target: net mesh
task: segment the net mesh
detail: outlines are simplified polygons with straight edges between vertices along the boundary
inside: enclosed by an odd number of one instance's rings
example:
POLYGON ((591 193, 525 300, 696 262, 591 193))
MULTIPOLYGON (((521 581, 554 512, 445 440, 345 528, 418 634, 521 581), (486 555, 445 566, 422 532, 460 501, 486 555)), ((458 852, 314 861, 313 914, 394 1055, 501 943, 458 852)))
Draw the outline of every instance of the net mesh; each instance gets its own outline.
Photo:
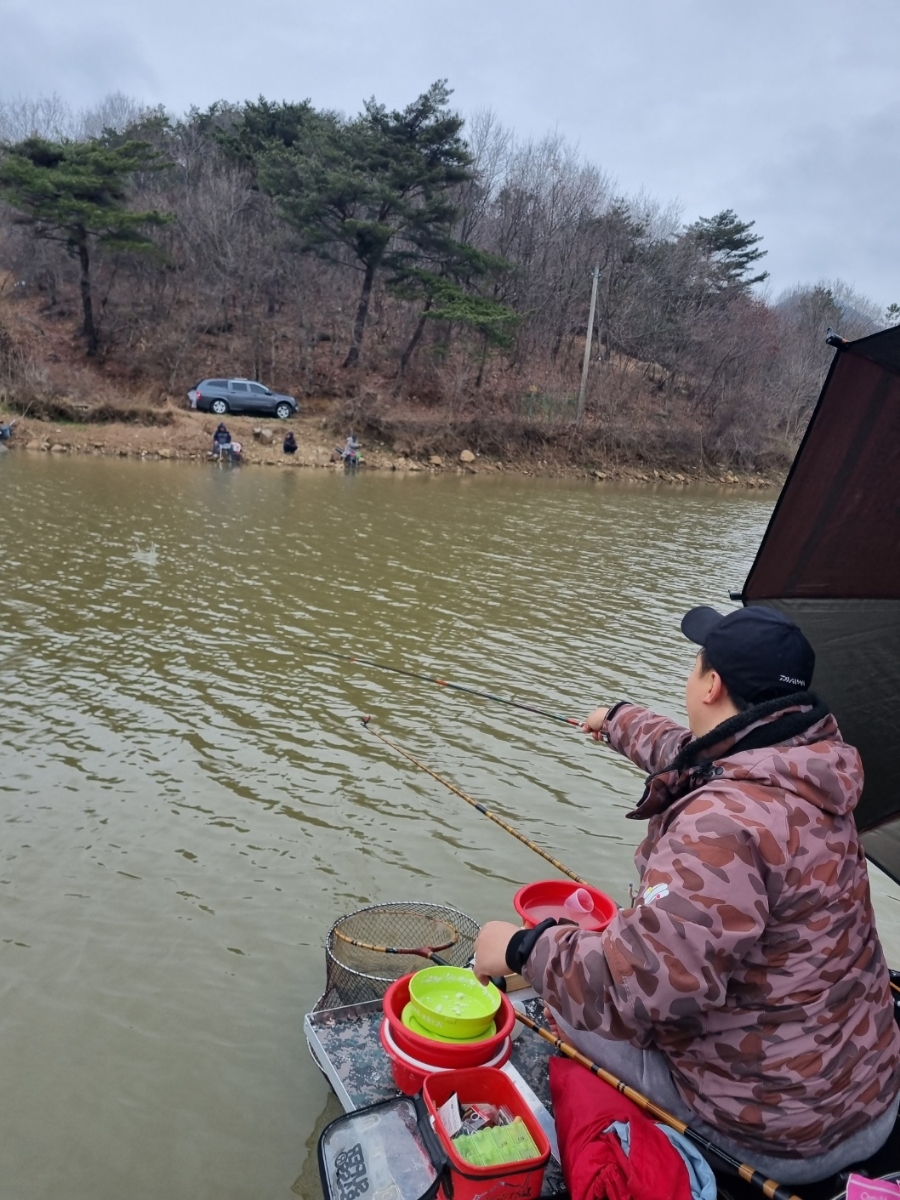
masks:
POLYGON ((381 998, 395 979, 434 964, 421 955, 390 953, 372 947, 434 950, 450 964, 463 967, 471 960, 479 927, 471 917, 450 907, 423 902, 389 902, 367 907, 340 918, 329 931, 326 941, 327 986, 315 1009, 320 1009, 360 1003, 381 998))

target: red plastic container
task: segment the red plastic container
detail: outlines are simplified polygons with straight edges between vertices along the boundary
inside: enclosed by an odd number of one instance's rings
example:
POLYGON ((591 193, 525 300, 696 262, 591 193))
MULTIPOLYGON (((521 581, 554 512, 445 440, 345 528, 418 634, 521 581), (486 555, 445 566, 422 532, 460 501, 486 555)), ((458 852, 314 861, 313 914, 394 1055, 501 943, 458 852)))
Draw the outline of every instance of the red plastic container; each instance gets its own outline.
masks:
POLYGON ((603 892, 586 885, 564 880, 551 880, 531 883, 520 889, 514 896, 513 905, 527 927, 533 927, 549 917, 562 918, 574 921, 586 930, 600 931, 606 928, 617 911, 617 904, 603 892), (594 903, 593 911, 589 913, 572 912, 564 907, 565 900, 580 887, 589 893, 594 903))
POLYGON ((501 1005, 495 1017, 497 1031, 495 1035, 480 1042, 455 1044, 421 1037, 403 1025, 401 1015, 409 999, 409 981, 412 975, 406 975, 392 984, 383 998, 383 1010, 388 1021, 393 1038, 399 1049, 421 1062, 447 1069, 483 1065, 494 1056, 509 1037, 515 1025, 515 1009, 506 995, 501 995, 501 1005))
MULTIPOLYGON (((499 1068, 477 1067, 443 1072, 428 1076, 423 1085, 423 1097, 428 1110, 434 1118, 434 1128, 449 1159, 453 1200, 529 1200, 540 1195, 545 1167, 550 1155, 549 1143, 536 1118, 509 1078, 499 1068), (461 1104, 488 1103, 499 1106, 506 1105, 514 1115, 522 1118, 539 1151, 538 1157, 515 1163, 479 1168, 456 1155, 453 1140, 447 1135, 437 1114, 438 1110, 455 1092, 461 1104)), ((447 1193, 442 1186, 440 1195, 446 1197, 447 1193)))
MULTIPOLYGON (((447 1068, 433 1065, 416 1059, 408 1054, 398 1046, 393 1036, 387 1018, 380 1025, 379 1036, 383 1047, 391 1062, 392 1076, 398 1089, 406 1095, 415 1095, 422 1090, 425 1080, 433 1074, 442 1073, 453 1073, 447 1068)), ((486 1065, 492 1068, 499 1068, 509 1059, 512 1049, 511 1041, 508 1037, 495 1054, 488 1060, 486 1065)))

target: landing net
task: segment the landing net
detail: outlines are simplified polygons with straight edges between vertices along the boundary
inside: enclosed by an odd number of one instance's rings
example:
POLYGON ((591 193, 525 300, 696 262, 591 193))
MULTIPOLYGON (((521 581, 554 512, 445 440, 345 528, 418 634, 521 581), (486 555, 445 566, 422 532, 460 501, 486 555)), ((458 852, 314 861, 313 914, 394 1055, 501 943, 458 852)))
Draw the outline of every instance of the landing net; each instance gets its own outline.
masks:
POLYGON ((396 978, 435 964, 425 955, 389 952, 397 949, 435 951, 450 964, 464 968, 471 959, 479 926, 471 917, 450 907, 423 902, 389 902, 367 907, 339 919, 332 927, 326 939, 327 986, 315 1009, 336 1007, 380 999, 396 978))

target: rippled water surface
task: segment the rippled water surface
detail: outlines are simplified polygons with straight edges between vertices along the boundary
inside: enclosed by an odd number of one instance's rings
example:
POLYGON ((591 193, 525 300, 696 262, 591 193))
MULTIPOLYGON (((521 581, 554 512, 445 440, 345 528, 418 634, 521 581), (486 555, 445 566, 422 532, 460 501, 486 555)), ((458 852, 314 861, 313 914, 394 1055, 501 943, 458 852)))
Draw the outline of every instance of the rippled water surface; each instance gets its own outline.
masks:
POLYGON ((420 898, 451 903, 480 919, 512 915, 509 898, 520 883, 549 874, 539 859, 364 731, 359 714, 492 808, 596 885, 623 899, 641 826, 624 819, 640 788, 636 771, 564 725, 327 656, 361 653, 582 716, 597 703, 629 695, 677 715, 692 654, 676 620, 694 602, 723 605, 744 580, 775 496, 637 489, 492 478, 366 476, 8 454, 0 460, 3 549, 0 603, 3 768, 0 774, 0 1194, 23 1200, 65 1195, 67 1200, 284 1200, 318 1191, 306 1156, 316 1124, 336 1110, 305 1048, 301 1020, 324 987, 323 937, 335 917, 377 900, 420 898))

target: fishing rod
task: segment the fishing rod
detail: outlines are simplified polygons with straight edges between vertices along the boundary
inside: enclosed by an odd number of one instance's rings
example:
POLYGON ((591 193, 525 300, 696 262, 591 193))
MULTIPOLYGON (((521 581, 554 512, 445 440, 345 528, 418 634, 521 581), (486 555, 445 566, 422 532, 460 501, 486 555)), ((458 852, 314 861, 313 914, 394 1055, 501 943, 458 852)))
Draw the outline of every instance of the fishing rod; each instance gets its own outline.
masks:
POLYGON ((547 1030, 516 1008, 516 1019, 566 1056, 578 1063, 632 1101, 646 1113, 691 1140, 707 1154, 713 1154, 734 1170, 741 1178, 757 1187, 771 1200, 801 1200, 776 1181, 770 1179, 750 1165, 742 1162, 710 1141, 672 1114, 656 1105, 652 1101, 582 1054, 573 1047, 547 1030))
POLYGON ((404 757, 510 834, 562 873, 579 884, 587 884, 585 880, 538 846, 524 835, 445 778, 417 759, 410 753, 375 729, 371 727, 371 716, 359 717, 362 725, 379 740, 404 757))
POLYGON ((487 699, 539 715, 544 716, 561 723, 580 728, 582 723, 579 719, 559 715, 541 707, 514 700, 468 686, 450 682, 438 677, 382 663, 363 656, 322 650, 317 652, 326 656, 377 668, 377 669, 436 684, 441 687, 487 699))

